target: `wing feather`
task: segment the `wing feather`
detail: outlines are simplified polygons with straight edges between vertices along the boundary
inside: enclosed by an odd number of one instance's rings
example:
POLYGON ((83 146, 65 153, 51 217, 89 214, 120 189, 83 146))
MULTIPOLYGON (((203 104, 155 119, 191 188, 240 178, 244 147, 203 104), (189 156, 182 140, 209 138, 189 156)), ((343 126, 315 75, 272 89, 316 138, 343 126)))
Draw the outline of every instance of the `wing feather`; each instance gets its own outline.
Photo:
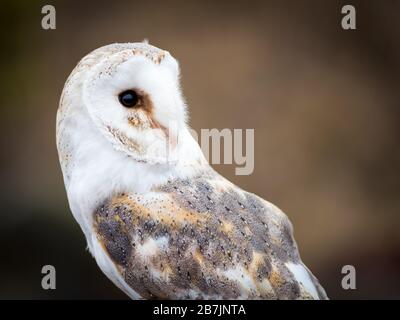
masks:
POLYGON ((95 228, 98 239, 117 268, 127 285, 144 298, 185 299, 291 299, 326 298, 325 293, 313 275, 306 268, 298 269, 302 265, 292 233, 292 227, 287 217, 276 207, 255 195, 241 190, 216 173, 212 172, 191 179, 171 181, 147 194, 120 194, 104 202, 95 212, 95 228))

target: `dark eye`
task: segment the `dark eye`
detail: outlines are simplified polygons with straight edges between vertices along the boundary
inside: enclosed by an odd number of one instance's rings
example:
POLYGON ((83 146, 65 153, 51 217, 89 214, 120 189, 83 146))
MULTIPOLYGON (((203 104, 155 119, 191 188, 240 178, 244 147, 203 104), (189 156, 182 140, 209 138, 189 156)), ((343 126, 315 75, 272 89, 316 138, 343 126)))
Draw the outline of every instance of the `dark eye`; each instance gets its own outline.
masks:
POLYGON ((119 94, 119 102, 124 106, 128 108, 130 108, 135 107, 138 103, 139 99, 137 94, 135 91, 131 90, 127 90, 119 94))

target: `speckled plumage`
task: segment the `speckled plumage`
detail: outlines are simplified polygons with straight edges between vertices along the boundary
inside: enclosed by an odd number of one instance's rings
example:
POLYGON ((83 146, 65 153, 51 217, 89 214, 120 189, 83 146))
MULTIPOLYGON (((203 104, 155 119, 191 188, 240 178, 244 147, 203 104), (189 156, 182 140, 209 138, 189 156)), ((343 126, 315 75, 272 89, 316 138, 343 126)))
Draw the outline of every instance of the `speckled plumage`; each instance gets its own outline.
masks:
POLYGON ((243 191, 213 171, 204 158, 199 147, 189 133, 186 121, 186 107, 179 88, 179 70, 176 62, 169 53, 144 43, 110 45, 96 50, 84 58, 74 70, 64 88, 57 119, 57 144, 70 206, 86 237, 89 248, 103 272, 120 288, 132 298, 199 299, 325 299, 326 294, 316 279, 301 261, 292 233, 292 227, 286 215, 275 206, 253 194, 243 191), (142 93, 142 105, 134 110, 125 110, 115 99, 119 92, 132 88, 142 93), (170 145, 167 154, 160 149, 164 143, 170 145))
POLYGON ((120 194, 104 202, 95 212, 96 230, 102 243, 118 268, 124 280, 144 298, 236 299, 277 299, 322 298, 326 295, 313 277, 312 280, 316 286, 316 295, 313 297, 302 284, 297 281, 286 265, 288 263, 301 264, 292 234, 292 228, 287 218, 279 209, 256 196, 241 190, 227 182, 218 175, 211 171, 190 179, 170 181, 166 184, 145 195, 131 194, 120 194), (151 246, 151 251, 142 249, 151 246))

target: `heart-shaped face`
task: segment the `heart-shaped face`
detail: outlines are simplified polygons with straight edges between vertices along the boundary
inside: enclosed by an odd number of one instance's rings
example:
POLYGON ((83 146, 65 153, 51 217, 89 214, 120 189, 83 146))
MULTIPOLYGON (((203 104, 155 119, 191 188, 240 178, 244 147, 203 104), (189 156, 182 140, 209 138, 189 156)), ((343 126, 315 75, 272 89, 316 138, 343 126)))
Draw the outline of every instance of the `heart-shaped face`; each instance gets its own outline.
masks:
POLYGON ((172 154, 181 128, 185 126, 186 110, 179 87, 179 69, 177 61, 167 52, 146 44, 140 43, 102 57, 99 61, 86 70, 84 80, 82 84, 82 101, 91 119, 99 130, 115 148, 140 161, 154 163, 164 163, 173 158, 172 154))

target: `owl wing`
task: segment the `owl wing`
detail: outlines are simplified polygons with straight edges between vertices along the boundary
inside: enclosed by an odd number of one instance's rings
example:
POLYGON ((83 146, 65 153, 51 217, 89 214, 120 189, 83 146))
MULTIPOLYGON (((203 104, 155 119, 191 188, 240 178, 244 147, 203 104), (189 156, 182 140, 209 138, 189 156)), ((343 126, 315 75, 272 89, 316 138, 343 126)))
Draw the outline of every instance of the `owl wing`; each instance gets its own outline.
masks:
POLYGON ((110 199, 97 208, 94 213, 94 227, 97 239, 119 273, 119 280, 143 298, 180 299, 309 299, 326 298, 325 292, 316 279, 302 263, 293 237, 291 224, 285 215, 276 207, 253 194, 243 191, 216 173, 209 173, 193 178, 170 181, 161 187, 143 195, 137 194, 120 194, 110 199))

